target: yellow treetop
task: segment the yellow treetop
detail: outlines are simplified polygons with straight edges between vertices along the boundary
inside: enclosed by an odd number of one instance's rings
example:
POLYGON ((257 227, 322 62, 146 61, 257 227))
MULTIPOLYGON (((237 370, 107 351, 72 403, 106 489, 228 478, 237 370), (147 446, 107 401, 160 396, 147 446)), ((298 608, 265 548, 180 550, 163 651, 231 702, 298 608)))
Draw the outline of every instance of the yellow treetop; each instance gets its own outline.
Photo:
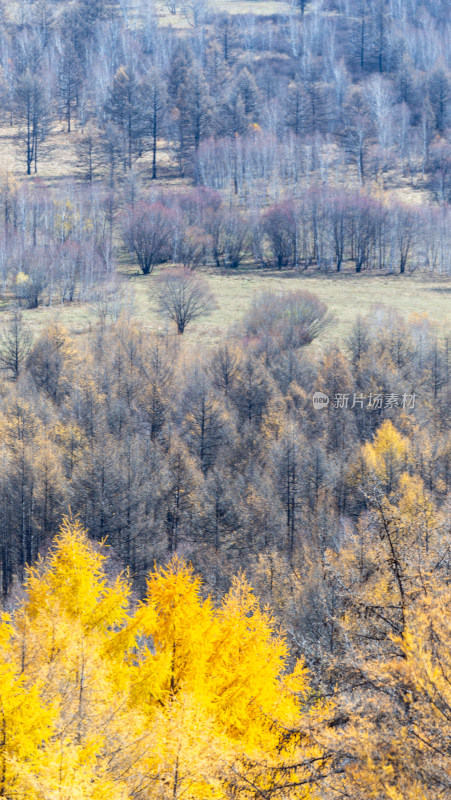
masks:
POLYGON ((3 762, 3 796, 16 800, 114 800, 166 798, 190 800, 225 798, 233 785, 242 797, 277 793, 282 780, 286 797, 312 798, 310 762, 321 763, 321 753, 299 729, 321 707, 315 702, 308 706, 309 691, 307 675, 301 663, 288 673, 288 647, 268 609, 263 609, 243 576, 237 577, 219 608, 203 596, 201 582, 189 565, 175 556, 168 566, 151 572, 146 599, 132 613, 130 587, 124 576, 108 580, 104 548, 92 546, 80 523, 66 518, 47 558, 28 571, 25 602, 1 625, 0 697, 7 734, 0 743, 0 777, 3 762))

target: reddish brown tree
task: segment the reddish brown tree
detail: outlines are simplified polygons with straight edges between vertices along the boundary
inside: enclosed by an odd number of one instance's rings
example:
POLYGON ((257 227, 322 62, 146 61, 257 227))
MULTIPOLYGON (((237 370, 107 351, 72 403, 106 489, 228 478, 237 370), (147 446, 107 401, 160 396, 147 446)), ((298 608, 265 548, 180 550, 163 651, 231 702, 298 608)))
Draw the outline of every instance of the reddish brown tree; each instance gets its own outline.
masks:
POLYGON ((135 254, 140 268, 144 275, 151 274, 156 264, 162 263, 168 260, 171 254, 172 237, 174 218, 174 213, 160 203, 148 203, 141 201, 128 211, 122 233, 123 241, 128 250, 135 254))

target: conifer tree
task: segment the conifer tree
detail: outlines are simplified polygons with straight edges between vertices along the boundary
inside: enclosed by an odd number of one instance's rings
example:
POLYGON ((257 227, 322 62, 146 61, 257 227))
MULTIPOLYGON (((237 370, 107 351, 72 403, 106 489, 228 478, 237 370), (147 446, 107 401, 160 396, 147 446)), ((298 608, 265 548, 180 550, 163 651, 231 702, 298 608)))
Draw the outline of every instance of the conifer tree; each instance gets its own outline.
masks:
POLYGON ((202 596, 200 580, 184 561, 175 556, 166 568, 154 570, 149 576, 146 600, 132 613, 130 607, 130 588, 123 576, 108 580, 104 555, 89 543, 80 522, 65 519, 47 559, 27 571, 26 598, 11 617, 1 622, 0 691, 3 736, 0 745, 0 796, 14 799, 56 797, 66 800, 130 800, 137 797, 157 798, 167 794, 174 798, 226 798, 232 790, 245 797, 286 795, 306 799, 315 797, 310 785, 323 757, 305 730, 300 736, 301 719, 324 713, 316 700, 303 711, 309 695, 307 675, 301 663, 287 672, 288 647, 268 609, 262 609, 243 576, 237 578, 218 609, 202 596))

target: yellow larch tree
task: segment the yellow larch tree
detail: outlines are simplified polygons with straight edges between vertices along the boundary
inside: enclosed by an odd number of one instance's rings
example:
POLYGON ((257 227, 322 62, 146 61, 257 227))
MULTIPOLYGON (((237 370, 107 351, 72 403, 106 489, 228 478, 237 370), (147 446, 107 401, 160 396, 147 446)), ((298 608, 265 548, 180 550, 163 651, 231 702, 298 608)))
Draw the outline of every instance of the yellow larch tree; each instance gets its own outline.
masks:
POLYGON ((309 692, 307 676, 302 664, 297 664, 292 673, 286 674, 288 659, 287 645, 268 609, 262 609, 244 577, 237 577, 219 608, 215 609, 210 600, 202 598, 200 581, 183 561, 174 557, 167 569, 154 571, 149 579, 147 601, 138 613, 152 645, 139 664, 138 672, 142 679, 135 684, 135 701, 146 713, 156 742, 161 742, 150 754, 150 768, 160 776, 160 789, 155 788, 155 796, 165 796, 164 787, 171 786, 171 797, 225 797, 232 791, 244 796, 279 793, 282 781, 287 796, 312 797, 313 774, 322 761, 322 753, 299 734, 301 717, 312 718, 321 713, 320 703, 312 703, 312 713, 304 708, 309 692))
POLYGON ((354 692, 354 703, 345 702, 340 710, 346 726, 323 728, 325 746, 342 754, 345 767, 335 786, 338 796, 351 797, 356 800, 445 800, 451 794, 451 637, 449 621, 451 612, 451 592, 443 587, 430 585, 427 595, 417 599, 406 612, 406 623, 402 636, 392 636, 393 652, 385 658, 368 658, 360 675, 371 684, 372 692, 354 692))
POLYGON ((363 445, 363 457, 368 471, 373 480, 377 480, 389 494, 395 488, 396 482, 400 475, 406 468, 409 452, 409 444, 407 438, 400 433, 389 420, 385 420, 375 433, 373 442, 363 445))
MULTIPOLYGON (((322 730, 324 748, 341 756, 344 766, 336 791, 357 800, 435 800, 448 797, 451 785, 450 760, 451 679, 449 614, 451 605, 447 576, 449 568, 450 535, 445 520, 434 505, 420 477, 402 472, 397 479, 397 489, 388 497, 377 490, 371 498, 371 509, 362 515, 357 533, 350 531, 339 554, 327 553, 331 580, 335 582, 341 615, 335 619, 339 638, 339 661, 332 665, 339 684, 336 724, 322 730)), ((402 444, 395 452, 403 451, 402 444)))
POLYGON ((127 618, 128 585, 120 578, 108 586, 103 567, 104 557, 89 545, 85 532, 79 523, 66 520, 48 558, 29 571, 26 586, 27 599, 15 614, 12 638, 16 659, 26 680, 38 687, 41 699, 57 709, 49 739, 41 748, 41 759, 37 768, 26 760, 22 767, 22 779, 26 784, 29 797, 64 800, 102 800, 108 798, 120 800, 129 796, 125 782, 118 779, 117 773, 123 771, 123 755, 132 745, 130 738, 138 726, 130 726, 126 697, 118 688, 115 673, 122 668, 122 660, 111 658, 109 644, 127 618))
POLYGON ((408 438, 399 432, 388 418, 381 425, 376 431, 371 442, 367 442, 361 446, 349 468, 348 481, 351 486, 365 487, 366 492, 370 492, 376 488, 385 494, 389 494, 397 488, 398 481, 410 462, 410 447, 408 438))
POLYGON ((2 751, 9 789, 2 795, 13 800, 147 800, 159 798, 197 800, 280 795, 305 799, 315 797, 312 784, 323 763, 322 753, 309 739, 308 728, 325 713, 321 703, 311 697, 307 675, 301 663, 288 672, 288 647, 268 609, 262 609, 243 576, 237 578, 219 608, 202 595, 201 583, 189 565, 175 556, 168 566, 150 573, 146 599, 131 612, 130 586, 124 576, 108 580, 104 553, 90 544, 80 522, 66 519, 47 558, 28 571, 25 600, 2 626, 3 647, 4 701, 10 733, 2 751))
POLYGON ((21 664, 17 659, 13 643, 13 630, 10 618, 4 614, 0 624, 0 797, 13 799, 26 797, 23 770, 24 762, 38 770, 42 768, 42 743, 49 741, 56 713, 55 707, 44 702, 41 695, 39 682, 30 680, 21 668, 21 664))

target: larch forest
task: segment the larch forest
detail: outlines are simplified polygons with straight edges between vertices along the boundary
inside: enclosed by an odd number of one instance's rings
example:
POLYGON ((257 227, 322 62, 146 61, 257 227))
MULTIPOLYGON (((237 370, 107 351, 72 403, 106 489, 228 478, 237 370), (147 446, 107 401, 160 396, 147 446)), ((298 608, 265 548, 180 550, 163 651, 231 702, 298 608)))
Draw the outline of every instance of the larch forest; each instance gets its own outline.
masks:
POLYGON ((0 0, 0 798, 7 800, 451 800, 451 385, 450 381, 451 163, 451 0, 0 0))

